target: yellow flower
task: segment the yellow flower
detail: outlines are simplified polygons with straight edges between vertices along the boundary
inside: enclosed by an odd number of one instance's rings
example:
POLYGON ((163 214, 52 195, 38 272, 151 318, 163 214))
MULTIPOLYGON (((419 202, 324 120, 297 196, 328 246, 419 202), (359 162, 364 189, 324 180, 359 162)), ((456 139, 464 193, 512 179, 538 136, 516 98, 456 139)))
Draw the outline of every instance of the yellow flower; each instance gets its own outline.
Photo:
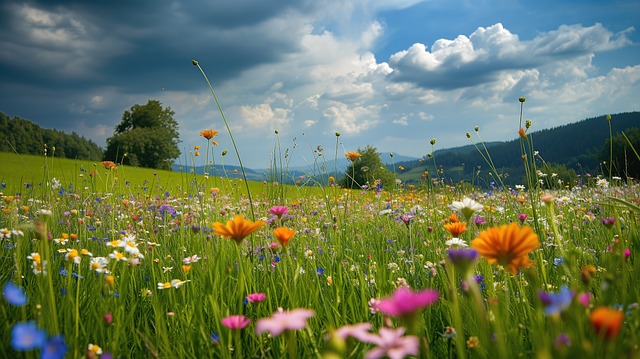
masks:
POLYGON ((284 227, 278 227, 280 228, 276 228, 273 232, 276 237, 276 238, 280 244, 284 247, 286 247, 291 239, 295 234, 296 232, 295 230, 284 227))
POLYGON ((538 237, 534 232, 532 228, 527 226, 521 227, 513 221, 511 224, 498 227, 493 227, 481 232, 478 237, 471 242, 473 248, 477 250, 479 254, 487 259, 492 264, 496 263, 507 267, 512 274, 516 274, 519 269, 530 265, 531 263, 527 254, 539 245, 538 237))
POLYGON ((362 155, 358 152, 347 152, 346 154, 345 152, 345 157, 349 159, 349 160, 353 162, 354 161, 362 155))
POLYGON ((211 140, 211 138, 218 136, 218 131, 209 129, 207 129, 200 132, 200 136, 201 136, 207 139, 207 140, 211 140))
POLYGON ((220 222, 213 223, 214 235, 218 235, 222 237, 234 240, 237 244, 241 243, 243 239, 266 224, 264 221, 259 220, 255 222, 246 219, 241 215, 236 215, 233 219, 227 221, 226 225, 220 222))
POLYGON ((113 287, 115 284, 115 279, 113 275, 107 275, 105 278, 106 283, 110 286, 113 287))

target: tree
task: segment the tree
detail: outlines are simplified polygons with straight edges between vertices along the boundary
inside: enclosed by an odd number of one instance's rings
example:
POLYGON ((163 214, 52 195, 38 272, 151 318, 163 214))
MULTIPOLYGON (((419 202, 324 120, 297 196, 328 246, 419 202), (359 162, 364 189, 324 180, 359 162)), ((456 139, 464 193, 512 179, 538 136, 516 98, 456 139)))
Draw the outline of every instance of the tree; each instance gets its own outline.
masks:
POLYGON ((604 170, 608 172, 609 166, 611 166, 612 174, 624 178, 630 177, 635 178, 640 178, 640 160, 633 149, 640 154, 640 128, 632 127, 624 130, 624 135, 620 133, 616 135, 612 139, 607 139, 600 150, 598 157, 600 161, 606 164, 604 170), (612 154, 612 162, 610 165, 610 154, 612 154))
POLYGON ((395 182, 395 177, 382 162, 376 148, 368 146, 364 149, 357 149, 360 156, 351 161, 351 164, 347 167, 344 178, 340 181, 340 185, 347 188, 360 188, 366 185, 370 187, 374 186, 377 180, 381 186, 391 189, 395 182))
POLYGON ((130 110, 124 110, 121 122, 115 128, 114 135, 107 139, 107 146, 102 159, 135 166, 170 170, 172 162, 181 154, 178 145, 179 141, 178 124, 173 117, 174 113, 170 107, 163 108, 160 102, 156 100, 149 100, 146 105, 133 105, 130 110))

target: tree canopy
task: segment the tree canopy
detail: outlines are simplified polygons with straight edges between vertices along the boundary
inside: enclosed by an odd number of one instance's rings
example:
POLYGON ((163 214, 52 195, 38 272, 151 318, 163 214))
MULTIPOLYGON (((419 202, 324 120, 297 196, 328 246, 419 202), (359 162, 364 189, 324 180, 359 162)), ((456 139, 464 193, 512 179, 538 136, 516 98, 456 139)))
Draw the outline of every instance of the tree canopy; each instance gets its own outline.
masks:
POLYGON ((5 152, 13 152, 23 154, 29 154, 40 155, 44 153, 44 146, 46 145, 48 149, 48 155, 57 157, 74 159, 99 160, 102 155, 102 150, 96 143, 81 136, 74 132, 70 134, 65 133, 59 130, 43 128, 32 122, 18 117, 10 118, 5 114, 0 112, 0 151, 5 152))
POLYGON ((162 104, 156 100, 150 100, 144 105, 137 104, 124 111, 121 121, 115 128, 113 136, 107 139, 107 147, 104 154, 103 159, 134 166, 171 170, 172 162, 181 154, 178 146, 179 140, 178 124, 173 117, 174 113, 170 107, 163 108, 162 104))
POLYGON ((393 186, 395 182, 395 176, 387 168, 383 163, 380 157, 380 153, 373 146, 368 146, 363 149, 359 148, 357 152, 358 156, 351 157, 351 164, 346 168, 345 175, 340 184, 344 187, 349 188, 363 188, 365 185, 371 187, 375 185, 383 186, 389 188, 393 186))

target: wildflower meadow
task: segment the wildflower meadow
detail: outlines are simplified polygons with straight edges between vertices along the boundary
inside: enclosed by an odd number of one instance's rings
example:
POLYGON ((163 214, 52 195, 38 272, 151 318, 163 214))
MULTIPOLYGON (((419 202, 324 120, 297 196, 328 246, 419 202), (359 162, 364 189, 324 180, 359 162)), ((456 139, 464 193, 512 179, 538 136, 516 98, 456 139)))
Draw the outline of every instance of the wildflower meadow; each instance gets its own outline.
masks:
MULTIPOLYGON (((529 174, 523 185, 480 188, 427 180, 409 188, 397 183, 372 185, 352 190, 340 188, 330 178, 325 182, 286 185, 275 181, 251 182, 219 175, 178 174, 175 180, 165 180, 171 172, 149 170, 132 179, 132 169, 109 161, 54 175, 52 152, 39 158, 40 166, 30 167, 35 181, 3 179, 0 221, 0 327, 0 357, 7 358, 447 358, 629 358, 640 357, 640 279, 639 186, 636 180, 615 178, 605 173, 585 175, 577 185, 542 189, 531 155, 530 134, 521 128, 523 164, 529 174)), ((214 151, 211 141, 217 132, 206 129, 191 153, 192 162, 205 161, 196 150, 214 151)), ((358 155, 348 151, 349 160, 358 161, 358 155)))

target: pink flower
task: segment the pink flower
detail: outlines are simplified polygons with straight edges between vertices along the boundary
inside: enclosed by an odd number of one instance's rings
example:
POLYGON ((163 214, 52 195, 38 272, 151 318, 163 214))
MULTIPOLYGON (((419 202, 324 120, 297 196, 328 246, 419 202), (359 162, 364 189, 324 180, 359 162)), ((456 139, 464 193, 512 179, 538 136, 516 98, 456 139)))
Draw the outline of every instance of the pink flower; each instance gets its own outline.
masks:
POLYGON ((625 259, 628 259, 630 257, 631 253, 630 249, 628 248, 624 250, 624 255, 625 259))
POLYGON ((307 324, 306 320, 314 316, 315 312, 312 310, 300 308, 289 311, 283 311, 280 309, 270 317, 258 320, 256 327, 256 333, 261 334, 268 331, 272 336, 276 336, 280 334, 285 330, 299 330, 305 328, 307 324))
POLYGON ((380 358, 387 356, 391 359, 401 359, 409 355, 419 355, 419 341, 417 337, 413 336, 403 336, 405 329, 401 327, 396 329, 381 327, 377 336, 373 335, 370 342, 378 346, 366 352, 365 358, 370 359, 380 358))
POLYGON ((248 302, 252 303, 256 302, 260 302, 266 299, 266 295, 263 293, 251 293, 253 294, 249 294, 246 298, 248 302))
POLYGON ((346 340, 349 337, 353 337, 361 341, 366 342, 371 342, 374 335, 368 331, 372 329, 372 323, 368 322, 361 323, 352 325, 346 325, 339 328, 334 332, 334 335, 341 338, 346 340))
POLYGON ((280 217, 285 214, 288 213, 289 209, 287 206, 274 206, 270 208, 269 212, 276 216, 280 217))
POLYGON ((414 292, 405 287, 400 287, 393 293, 392 297, 386 298, 381 300, 377 307, 379 311, 386 315, 395 316, 403 316, 411 314, 424 307, 431 305, 439 299, 439 294, 438 290, 426 289, 418 292, 414 292))
POLYGON ((592 295, 590 294, 592 293, 586 292, 578 295, 578 299, 579 301, 583 306, 583 307, 587 308, 591 299, 592 295))
POLYGON ((221 320, 222 324, 228 328, 232 329, 237 330, 241 329, 245 327, 251 322, 251 318, 247 318, 243 315, 232 315, 221 320))

